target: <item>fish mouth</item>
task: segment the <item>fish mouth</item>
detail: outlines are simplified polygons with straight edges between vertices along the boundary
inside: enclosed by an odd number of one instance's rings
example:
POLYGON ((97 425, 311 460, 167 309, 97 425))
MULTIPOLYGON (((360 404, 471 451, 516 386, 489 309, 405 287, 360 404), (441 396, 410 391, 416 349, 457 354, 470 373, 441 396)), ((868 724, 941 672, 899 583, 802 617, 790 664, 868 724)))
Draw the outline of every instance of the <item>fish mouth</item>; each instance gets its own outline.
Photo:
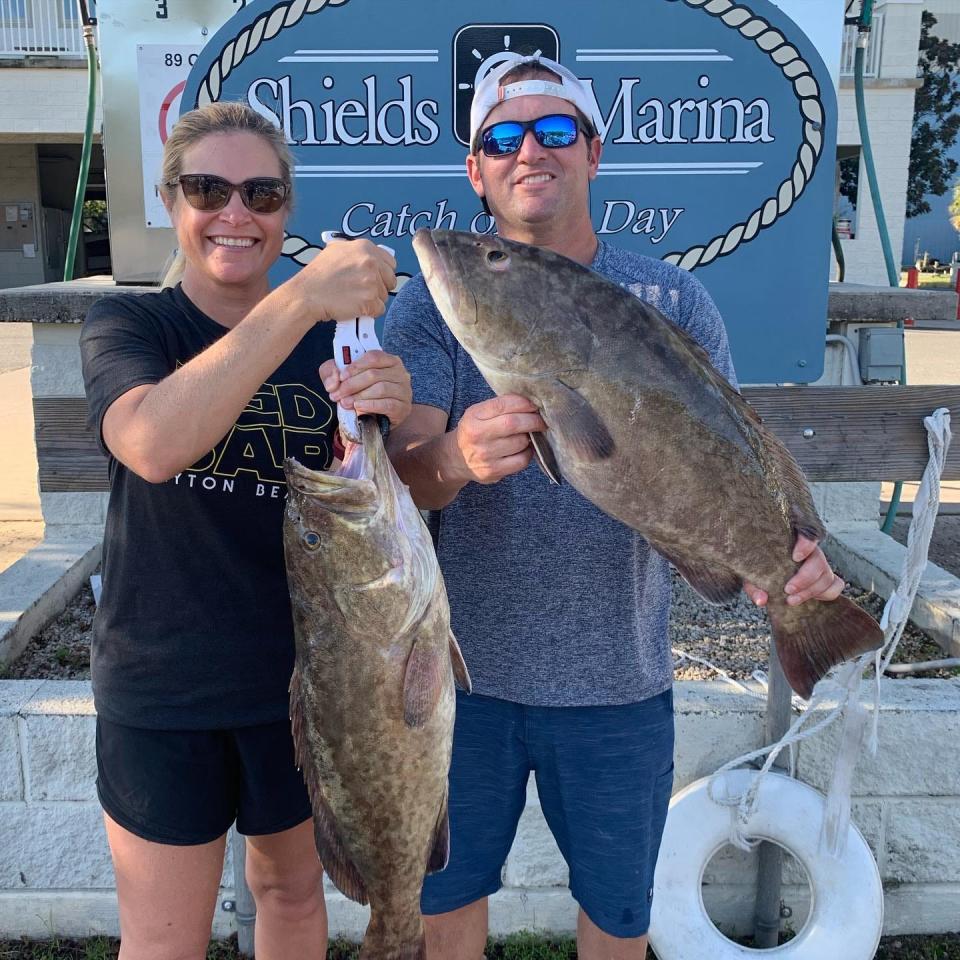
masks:
POLYGON ((376 485, 362 470, 358 476, 345 476, 341 474, 311 470, 291 456, 284 461, 284 471, 291 494, 305 499, 327 512, 357 515, 375 515, 379 506, 379 497, 376 485))
MULTIPOLYGON (((420 228, 415 233, 412 244, 422 270, 424 279, 436 305, 445 319, 451 317, 455 318, 459 324, 470 323, 463 316, 461 310, 463 287, 452 282, 450 272, 447 268, 446 258, 441 249, 443 238, 449 231, 431 231, 426 228, 420 228), (437 238, 441 241, 438 245, 437 238)), ((476 302, 471 293, 474 307, 473 315, 475 323, 476 311, 476 302)))

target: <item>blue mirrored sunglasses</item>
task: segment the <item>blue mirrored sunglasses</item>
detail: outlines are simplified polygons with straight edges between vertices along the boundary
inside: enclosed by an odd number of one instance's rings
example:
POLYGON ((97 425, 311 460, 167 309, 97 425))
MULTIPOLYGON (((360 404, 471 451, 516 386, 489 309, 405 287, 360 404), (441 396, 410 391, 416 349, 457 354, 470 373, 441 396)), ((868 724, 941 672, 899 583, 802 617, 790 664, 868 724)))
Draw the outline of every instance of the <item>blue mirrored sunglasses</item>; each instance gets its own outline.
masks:
POLYGON ((481 147, 486 156, 506 156, 518 151, 528 130, 532 131, 538 144, 546 148, 560 148, 570 146, 578 139, 579 125, 576 117, 564 114, 551 114, 527 121, 501 121, 484 128, 481 134, 481 147))

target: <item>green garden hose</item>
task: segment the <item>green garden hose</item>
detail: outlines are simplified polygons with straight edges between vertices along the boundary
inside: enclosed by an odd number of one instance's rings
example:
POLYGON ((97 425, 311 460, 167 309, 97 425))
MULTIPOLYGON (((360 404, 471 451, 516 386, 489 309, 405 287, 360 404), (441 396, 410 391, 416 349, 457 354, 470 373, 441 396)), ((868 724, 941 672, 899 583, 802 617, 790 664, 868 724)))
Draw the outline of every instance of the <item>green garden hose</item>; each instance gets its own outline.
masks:
POLYGON ((90 17, 87 10, 85 0, 80 0, 80 9, 83 26, 83 35, 87 53, 88 75, 88 95, 85 127, 80 167, 71 221, 70 231, 64 267, 64 281, 73 280, 77 247, 82 226, 84 202, 86 191, 92 147, 96 102, 97 67, 94 34, 94 22, 90 17))
MULTIPOLYGON (((856 106, 863 158, 885 261, 889 282, 892 287, 899 287, 899 273, 896 267, 877 180, 869 132, 867 125, 863 83, 865 53, 870 34, 874 0, 863 0, 858 29, 858 35, 854 66, 854 79, 856 106)), ((898 480, 894 485, 890 503, 881 529, 889 535, 892 530, 902 493, 902 482, 898 480)), ((907 384, 905 361, 901 371, 901 384, 907 384)), ((898 328, 903 329, 903 321, 898 321, 898 328)))

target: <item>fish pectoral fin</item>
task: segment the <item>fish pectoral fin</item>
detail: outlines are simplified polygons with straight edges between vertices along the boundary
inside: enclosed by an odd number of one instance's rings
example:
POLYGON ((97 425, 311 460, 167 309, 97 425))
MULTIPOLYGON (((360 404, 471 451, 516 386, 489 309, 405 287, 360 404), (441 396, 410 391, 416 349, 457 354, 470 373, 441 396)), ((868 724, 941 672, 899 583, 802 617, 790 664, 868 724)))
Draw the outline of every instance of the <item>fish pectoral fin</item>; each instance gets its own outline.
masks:
POLYGON ((451 631, 448 636, 450 657, 455 681, 458 687, 463 690, 468 694, 472 692, 472 682, 467 668, 458 642, 451 631))
POLYGON ((321 863, 335 885, 347 897, 361 904, 368 904, 368 897, 365 885, 341 839, 335 818, 323 794, 309 747, 305 714, 301 693, 301 678, 299 668, 295 666, 290 685, 290 712, 296 762, 303 775, 313 811, 315 844, 321 863))
POLYGON ((450 668, 450 661, 431 639, 428 633, 416 640, 409 656, 406 667, 403 693, 404 719, 408 727, 420 727, 430 718, 439 700, 445 678, 450 668))
POLYGON ((809 699, 815 685, 833 666, 880 647, 883 641, 883 631, 871 615, 843 596, 831 601, 809 601, 795 607, 788 606, 785 601, 771 597, 767 605, 774 640, 780 661, 789 684, 802 697, 809 699))
POLYGON ((615 443, 602 419, 586 399, 562 381, 556 378, 545 411, 548 416, 551 429, 556 429, 578 459, 595 462, 610 458, 615 450, 615 443))
POLYGON ((337 888, 347 897, 363 905, 368 904, 368 894, 363 880, 340 839, 336 821, 321 793, 317 791, 316 795, 311 792, 311 800, 314 817, 314 835, 316 848, 323 868, 337 888))
POLYGON ((529 433, 529 435, 538 465, 542 471, 553 484, 560 485, 562 481, 562 475, 552 449, 549 445, 546 436, 542 433, 529 433))
POLYGON ((664 548, 651 541, 651 545, 675 567, 685 581, 704 599, 713 604, 721 604, 736 598, 742 589, 743 579, 733 571, 722 567, 712 567, 692 559, 678 556, 668 548, 664 548))
POLYGON ((445 792, 441 805, 432 841, 432 848, 427 860, 426 869, 427 874, 442 870, 446 867, 449 860, 450 848, 450 833, 448 811, 448 793, 445 792))

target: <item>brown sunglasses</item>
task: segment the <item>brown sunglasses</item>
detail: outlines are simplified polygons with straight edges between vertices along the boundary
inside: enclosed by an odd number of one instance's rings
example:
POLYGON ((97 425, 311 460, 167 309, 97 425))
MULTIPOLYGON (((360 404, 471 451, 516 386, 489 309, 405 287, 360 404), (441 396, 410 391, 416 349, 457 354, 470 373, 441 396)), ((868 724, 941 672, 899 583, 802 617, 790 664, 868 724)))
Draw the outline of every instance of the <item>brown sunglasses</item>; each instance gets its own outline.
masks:
POLYGON ((266 177, 251 178, 237 185, 216 175, 204 174, 182 174, 176 180, 165 183, 169 187, 180 186, 187 201, 193 208, 210 213, 225 208, 234 190, 238 192, 244 205, 253 212, 263 214, 276 212, 283 206, 289 193, 289 184, 280 178, 266 177))

